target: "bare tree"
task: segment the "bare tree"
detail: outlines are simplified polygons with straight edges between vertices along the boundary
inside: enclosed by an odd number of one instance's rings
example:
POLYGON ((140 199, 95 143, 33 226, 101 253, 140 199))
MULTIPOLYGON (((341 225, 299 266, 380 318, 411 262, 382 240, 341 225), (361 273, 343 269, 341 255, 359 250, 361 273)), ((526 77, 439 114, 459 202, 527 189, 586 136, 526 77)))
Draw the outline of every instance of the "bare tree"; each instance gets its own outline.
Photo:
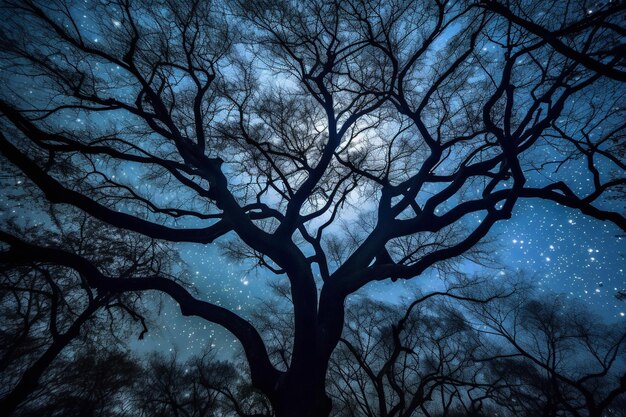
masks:
POLYGON ((485 304, 510 297, 521 287, 521 281, 477 295, 470 295, 471 289, 485 284, 485 278, 458 276, 455 283, 445 291, 432 292, 418 297, 410 303, 386 304, 370 300, 362 300, 348 308, 345 329, 339 347, 331 358, 329 373, 330 392, 339 408, 340 415, 355 416, 407 417, 421 415, 428 417, 461 415, 478 416, 487 408, 481 402, 485 392, 498 387, 497 382, 482 379, 487 360, 476 360, 482 350, 491 345, 465 318, 458 302, 485 304), (477 397, 473 391, 480 393, 477 397))
POLYGON ((458 404, 459 389, 471 383, 472 350, 476 348, 477 342, 471 329, 451 311, 438 311, 437 306, 425 305, 418 309, 414 306, 402 317, 403 306, 381 308, 380 303, 369 302, 364 305, 351 308, 347 317, 345 335, 340 341, 340 345, 331 362, 329 377, 331 391, 341 415, 352 416, 383 416, 442 415, 448 415, 449 410, 458 404))
POLYGON ((71 355, 66 355, 53 363, 42 381, 41 388, 12 415, 22 417, 109 417, 123 417, 137 414, 129 414, 128 395, 131 388, 140 377, 142 369, 135 360, 124 351, 112 349, 90 347, 85 349, 75 349, 71 355))
POLYGON ((329 392, 340 416, 541 416, 545 417, 572 416, 622 416, 620 405, 626 397, 626 328, 620 323, 609 323, 592 314, 576 300, 552 293, 539 295, 524 279, 517 278, 494 285, 482 279, 480 285, 464 285, 445 292, 435 292, 418 298, 407 307, 400 305, 385 305, 369 300, 352 305, 347 314, 345 334, 331 360, 329 371, 329 392))
MULTIPOLYGON (((23 407, 19 413, 42 414, 41 402, 55 404, 63 409, 58 401, 52 399, 62 390, 73 391, 68 386, 74 375, 83 372, 89 375, 88 357, 91 353, 96 361, 106 355, 114 363, 124 364, 124 357, 110 352, 132 333, 137 333, 141 339, 148 329, 145 309, 136 294, 100 291, 94 291, 80 274, 73 269, 4 252, 0 256, 0 312, 2 319, 0 330, 0 382, 0 415, 9 416, 25 402, 29 402, 26 410, 35 408, 40 411, 24 411, 23 407), (83 357, 84 364, 78 371, 62 364, 71 362, 71 357, 83 357), (132 322, 138 322, 140 329, 135 328, 132 322), (95 349, 106 341, 104 347, 95 349)), ((77 229, 61 226, 68 223, 52 212, 51 219, 60 226, 54 233, 54 227, 20 227, 14 223, 5 224, 13 234, 35 238, 41 243, 73 249, 76 254, 83 254, 101 269, 122 277, 131 272, 141 271, 167 275, 170 267, 170 257, 163 245, 132 235, 123 236, 83 215, 77 229)), ((82 410, 85 416, 88 412, 83 406, 82 410)), ((80 407, 77 401, 71 406, 80 407)), ((100 382, 104 383, 107 375, 100 382)))
POLYGON ((578 302, 559 296, 540 297, 520 293, 506 299, 497 300, 493 303, 470 306, 471 316, 478 331, 492 338, 492 343, 483 344, 478 359, 482 354, 489 367, 487 384, 494 387, 487 396, 516 416, 580 416, 599 417, 609 415, 624 415, 615 412, 626 395, 626 327, 621 323, 609 324, 596 317, 578 302))
POLYGON ((260 393, 256 393, 231 362, 218 360, 213 352, 210 351, 202 355, 193 357, 183 362, 174 355, 167 357, 161 354, 154 354, 148 359, 142 376, 130 394, 132 405, 131 410, 135 415, 159 417, 163 416, 182 415, 190 417, 198 417, 220 415, 243 417, 268 417, 272 415, 270 406, 260 393))
POLYGON ((249 321, 211 301, 194 297, 184 286, 167 277, 135 273, 115 277, 69 247, 50 247, 30 237, 3 232, 5 255, 77 270, 92 288, 111 293, 158 290, 178 301, 183 314, 200 316, 229 330, 242 343, 254 386, 268 396, 278 416, 327 416, 332 406, 324 387, 330 357, 342 336, 345 298, 373 281, 417 278, 431 267, 451 268, 462 259, 484 260, 486 253, 479 245, 496 223, 510 218, 519 199, 541 199, 555 202, 626 230, 624 214, 606 201, 624 186, 623 115, 622 6, 608 1, 590 13, 584 1, 572 1, 561 7, 543 7, 544 1, 527 1, 508 7, 491 2, 402 1, 234 1, 224 6, 209 2, 117 0, 92 4, 60 0, 42 2, 5 0, 2 4, 2 74, 0 150, 6 163, 20 172, 21 178, 37 186, 51 203, 76 208, 105 223, 155 239, 200 244, 221 241, 227 254, 251 260, 288 281, 293 311, 294 334, 287 370, 274 367, 261 335, 249 321), (546 26, 535 25, 525 16, 541 12, 546 26), (590 178, 589 185, 572 182, 572 173, 590 178))

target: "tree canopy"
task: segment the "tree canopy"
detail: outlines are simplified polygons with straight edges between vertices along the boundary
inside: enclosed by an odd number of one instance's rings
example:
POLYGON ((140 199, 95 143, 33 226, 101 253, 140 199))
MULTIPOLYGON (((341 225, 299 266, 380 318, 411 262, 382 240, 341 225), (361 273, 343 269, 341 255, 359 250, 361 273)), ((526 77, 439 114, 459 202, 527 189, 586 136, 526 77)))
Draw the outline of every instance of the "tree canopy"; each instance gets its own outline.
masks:
MULTIPOLYGON (((0 147, 7 186, 13 175, 29 192, 8 188, 6 194, 34 205, 2 227, 2 262, 53 265, 74 271, 88 288, 111 295, 156 290, 176 300, 183 315, 195 315, 224 327, 240 341, 249 365, 252 384, 267 396, 278 416, 329 415, 332 405, 325 386, 329 360, 343 334, 345 298, 373 281, 415 279, 432 267, 450 271, 465 262, 490 258, 484 241, 495 224, 510 219, 517 204, 524 199, 544 199, 614 225, 616 232, 624 233, 625 116, 624 6, 621 2, 551 1, 283 1, 226 2, 117 0, 98 2, 4 0, 1 39, 0 147), (293 311, 293 335, 287 368, 276 368, 256 324, 194 292, 171 270, 139 267, 115 268, 98 258, 107 242, 95 240, 85 252, 55 237, 41 240, 26 227, 37 203, 67 209, 66 227, 80 229, 83 216, 112 229, 111 238, 123 242, 127 234, 153 242, 220 243, 225 253, 237 259, 249 259, 286 282, 293 311)), ((41 227, 54 224, 53 216, 37 214, 41 227)))

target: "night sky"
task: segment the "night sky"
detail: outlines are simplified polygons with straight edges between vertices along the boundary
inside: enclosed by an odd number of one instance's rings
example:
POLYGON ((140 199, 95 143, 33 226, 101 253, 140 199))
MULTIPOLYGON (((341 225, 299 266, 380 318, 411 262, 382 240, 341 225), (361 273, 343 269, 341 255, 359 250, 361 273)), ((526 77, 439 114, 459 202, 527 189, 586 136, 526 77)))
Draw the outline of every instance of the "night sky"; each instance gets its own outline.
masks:
MULTIPOLYGON (((608 321, 626 320, 626 302, 615 298, 616 291, 626 288, 625 260, 626 246, 618 228, 607 222, 602 222, 553 203, 536 200, 524 200, 518 205, 511 220, 497 224, 488 236, 497 238, 497 256, 501 264, 511 271, 523 270, 527 276, 535 278, 539 291, 560 293, 583 301, 592 311, 608 321)), ((246 266, 235 263, 221 255, 215 244, 204 247, 186 244, 181 246, 182 254, 195 278, 194 282, 203 295, 223 306, 235 309, 245 317, 259 300, 272 294, 264 283, 273 276, 257 270, 250 272, 246 266)), ((199 352, 210 345, 228 355, 237 344, 233 337, 219 327, 197 318, 182 317, 174 304, 166 300, 163 316, 159 320, 160 328, 151 330, 144 340, 133 343, 134 347, 140 350, 162 349, 168 351, 175 349, 182 355, 199 352)), ((368 296, 388 302, 396 302, 402 297, 409 298, 418 291, 426 291, 442 283, 433 271, 410 281, 384 282, 371 284, 351 297, 368 296)), ((496 271, 484 271, 496 277, 501 273, 496 271)), ((476 266, 467 265, 468 270, 476 273, 476 266)))
MULTIPOLYGON (((554 203, 537 200, 521 200, 515 209, 511 220, 497 223, 488 236, 493 239, 494 254, 504 269, 486 271, 494 276, 522 270, 529 276, 534 277, 541 291, 554 291, 584 301, 592 310, 607 320, 626 320, 626 301, 620 301, 615 298, 616 291, 626 288, 625 260, 626 246, 618 228, 610 223, 599 221, 581 214, 575 210, 559 206, 554 203)), ((250 270, 250 265, 234 262, 222 255, 217 244, 204 245, 177 244, 194 285, 198 288, 201 298, 234 310, 247 318, 259 300, 271 295, 266 283, 271 278, 269 273, 259 270, 250 270)), ((164 299, 164 307, 156 324, 142 341, 133 341, 132 346, 140 351, 157 350, 169 351, 175 348, 182 355, 196 353, 211 345, 228 355, 237 344, 233 337, 219 327, 198 318, 183 317, 170 299, 164 299)), ((384 282, 372 284, 351 297, 371 296, 384 301, 392 302, 438 285, 438 280, 434 272, 430 271, 412 281, 384 282)), ((80 25, 91 37, 94 43, 106 42, 106 33, 98 33, 90 24, 90 16, 84 15, 80 25)), ((38 90, 27 86, 23 80, 17 80, 13 88, 28 100, 37 101, 38 90)), ((73 128, 89 128, 90 122, 79 114, 68 114, 62 122, 73 128)), ((2 216, 20 215, 19 210, 28 210, 13 206, 11 201, 2 200, 2 216)), ((113 175, 119 175, 131 182, 139 175, 121 166, 113 175)), ((175 190, 158 191, 158 198, 167 201, 175 195, 175 190)), ((150 190, 151 184, 142 182, 136 186, 144 191, 150 190)), ((581 180, 576 172, 567 174, 569 180, 581 180)), ((97 69, 103 72, 116 72, 117 68, 108 67, 97 69)), ((116 30, 121 22, 111 21, 111 30, 116 30)), ((465 265, 470 274, 478 269, 472 265, 465 265)), ((624 205, 620 202, 612 202, 616 205, 624 205)))

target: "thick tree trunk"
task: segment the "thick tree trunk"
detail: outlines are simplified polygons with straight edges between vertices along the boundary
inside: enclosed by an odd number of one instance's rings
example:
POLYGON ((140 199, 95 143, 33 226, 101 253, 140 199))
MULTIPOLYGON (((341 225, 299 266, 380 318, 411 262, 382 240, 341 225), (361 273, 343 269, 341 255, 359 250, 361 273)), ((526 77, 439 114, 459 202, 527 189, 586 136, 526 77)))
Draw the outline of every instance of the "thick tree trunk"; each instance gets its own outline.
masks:
POLYGON ((329 417, 332 407, 332 403, 330 399, 326 394, 324 381, 313 375, 308 376, 304 375, 300 377, 291 377, 287 376, 281 383, 277 390, 273 403, 274 409, 277 417, 329 417))
POLYGON ((316 326, 307 327, 296 333, 307 339, 307 344, 301 345, 301 350, 292 357, 292 363, 289 371, 281 377, 273 394, 272 401, 277 417, 328 417, 332 410, 332 401, 326 393, 326 376, 330 358, 340 338, 344 322, 343 297, 325 287, 322 291, 317 319, 316 326))
POLYGON ((280 377, 270 398, 277 417, 328 417, 331 411, 332 406, 330 398, 326 394, 326 389, 325 385, 330 353, 324 354, 319 344, 313 346, 308 356, 293 357, 290 369, 280 377))

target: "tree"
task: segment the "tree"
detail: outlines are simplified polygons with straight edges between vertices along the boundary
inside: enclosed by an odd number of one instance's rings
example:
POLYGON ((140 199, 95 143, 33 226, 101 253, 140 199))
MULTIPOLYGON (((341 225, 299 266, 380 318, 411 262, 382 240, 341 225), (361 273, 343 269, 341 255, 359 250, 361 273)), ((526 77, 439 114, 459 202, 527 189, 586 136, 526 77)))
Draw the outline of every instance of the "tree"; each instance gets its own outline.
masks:
POLYGON ((81 417, 122 417, 131 415, 128 411, 127 397, 131 387, 140 378, 141 367, 125 352, 112 349, 92 349, 81 349, 53 363, 43 382, 40 390, 23 404, 14 415, 22 417, 68 417, 72 416, 81 417))
POLYGON ((330 394, 338 406, 338 416, 374 416, 387 417, 434 416, 443 417, 460 415, 478 417, 506 412, 505 408, 494 402, 491 391, 500 389, 499 381, 484 378, 489 372, 488 366, 494 361, 483 353, 494 347, 492 342, 474 328, 473 318, 461 305, 469 302, 473 307, 487 309, 494 303, 501 303, 527 288, 528 284, 520 277, 506 280, 506 285, 494 286, 487 277, 476 276, 471 278, 457 274, 446 290, 419 295, 409 303, 386 304, 368 299, 359 300, 348 308, 345 329, 338 348, 332 356, 329 371, 330 394))
POLYGON ((476 348, 478 340, 470 327, 452 311, 441 305, 425 304, 416 309, 417 304, 410 306, 381 306, 378 302, 366 301, 361 305, 351 306, 347 314, 345 334, 332 358, 329 370, 330 392, 340 416, 403 417, 417 415, 448 415, 449 410, 458 405, 460 391, 473 384, 472 371, 472 350, 476 348))
MULTIPOLYGON (((86 284, 84 276, 69 268, 3 252, 0 256, 0 314, 2 318, 0 329, 0 382, 0 416, 11 416, 26 400, 30 403, 26 409, 32 410, 37 404, 53 404, 69 413, 68 407, 80 407, 83 415, 96 412, 85 408, 87 403, 95 407, 101 407, 105 396, 85 395, 82 403, 76 398, 65 405, 61 405, 62 394, 75 391, 69 386, 82 378, 100 379, 89 390, 115 389, 120 383, 111 383, 112 387, 104 387, 107 378, 115 376, 106 369, 106 361, 120 365, 121 370, 130 367, 123 356, 115 351, 121 340, 136 330, 133 321, 141 324, 139 339, 147 332, 147 314, 137 294, 100 291, 95 291, 86 284), (101 375, 96 378, 89 367, 101 368, 101 375), (95 349, 105 340, 107 348, 95 349)), ((41 226, 22 226, 10 221, 6 225, 13 235, 26 236, 48 245, 72 248, 76 254, 86 255, 100 269, 121 277, 134 272, 167 275, 170 269, 172 258, 164 245, 132 234, 121 235, 110 228, 91 220, 86 216, 74 217, 78 225, 65 221, 64 216, 50 210, 48 220, 53 223, 42 230, 41 226)), ((18 411, 24 415, 43 415, 44 408, 36 408, 37 411, 18 411)))
POLYGON ((623 6, 611 1, 590 11, 584 1, 559 2, 520 1, 509 7, 490 1, 282 1, 231 2, 223 6, 209 2, 168 0, 156 2, 121 0, 91 4, 58 0, 3 1, 2 74, 0 149, 7 164, 19 171, 21 180, 36 185, 51 203, 77 209, 106 224, 153 239, 198 244, 222 242, 225 253, 252 261, 288 282, 293 310, 293 337, 287 370, 274 367, 261 335, 249 321, 211 301, 195 297, 180 283, 167 277, 134 273, 114 277, 71 248, 46 246, 28 237, 2 232, 5 255, 66 267, 79 272, 93 289, 115 293, 157 290, 178 301, 183 315, 195 315, 228 329, 241 343, 250 367, 252 384, 268 397, 278 416, 327 416, 333 406, 324 388, 329 360, 342 335, 345 298, 373 281, 416 278, 431 268, 453 268, 463 260, 481 260, 486 253, 480 245, 495 223, 509 219, 520 199, 540 199, 554 202, 626 230, 626 219, 608 197, 624 197, 623 108, 623 6), (575 181, 586 175, 589 184, 575 181))
POLYGON ((161 354, 154 354, 147 361, 141 376, 134 388, 129 394, 132 404, 131 411, 133 415, 163 417, 174 415, 183 415, 193 417, 198 417, 219 415, 243 417, 269 417, 273 415, 269 405, 263 396, 253 390, 231 362, 218 360, 212 351, 193 357, 182 363, 174 354, 167 358, 161 354))
POLYGON ((494 381, 498 381, 499 388, 491 390, 490 397, 500 404, 511 410, 513 415, 554 417, 563 415, 597 417, 608 415, 624 415, 611 412, 611 408, 619 410, 618 404, 626 395, 626 374, 624 367, 626 356, 626 327, 621 323, 608 324, 593 315, 580 303, 552 294, 543 297, 521 292, 507 298, 499 299, 492 303, 470 305, 471 319, 479 332, 494 338, 494 344, 484 344, 481 348, 482 353, 490 369, 487 385, 495 386, 494 381))
POLYGON ((553 293, 540 294, 524 280, 516 279, 492 284, 483 279, 468 286, 468 281, 445 292, 434 292, 420 297, 408 305, 385 305, 369 300, 362 300, 352 305, 347 314, 345 334, 331 360, 329 371, 329 392, 335 403, 337 416, 541 416, 545 417, 624 416, 621 405, 626 398, 626 328, 621 322, 609 323, 597 317, 578 301, 553 293))

